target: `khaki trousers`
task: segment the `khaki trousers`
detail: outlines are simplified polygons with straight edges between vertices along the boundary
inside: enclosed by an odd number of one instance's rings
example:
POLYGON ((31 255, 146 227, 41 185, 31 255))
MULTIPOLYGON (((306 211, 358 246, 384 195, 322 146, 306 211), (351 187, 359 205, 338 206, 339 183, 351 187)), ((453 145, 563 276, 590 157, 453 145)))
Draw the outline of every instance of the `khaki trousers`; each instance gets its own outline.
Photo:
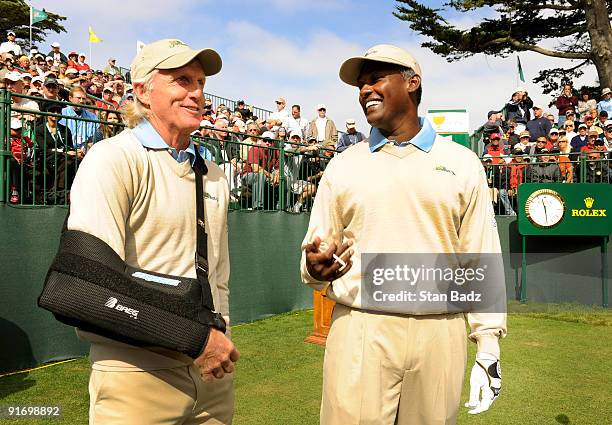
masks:
POLYGON ((466 363, 466 325, 462 314, 418 316, 398 315, 364 311, 336 304, 325 351, 321 425, 451 425, 456 424, 466 363))
POLYGON ((172 425, 176 424, 187 425, 205 424, 210 425, 222 425, 231 424, 232 420, 234 400, 232 375, 227 375, 222 379, 207 384, 202 380, 195 365, 176 368, 151 371, 124 371, 114 372, 92 370, 89 385, 90 400, 89 421, 90 425, 172 425))

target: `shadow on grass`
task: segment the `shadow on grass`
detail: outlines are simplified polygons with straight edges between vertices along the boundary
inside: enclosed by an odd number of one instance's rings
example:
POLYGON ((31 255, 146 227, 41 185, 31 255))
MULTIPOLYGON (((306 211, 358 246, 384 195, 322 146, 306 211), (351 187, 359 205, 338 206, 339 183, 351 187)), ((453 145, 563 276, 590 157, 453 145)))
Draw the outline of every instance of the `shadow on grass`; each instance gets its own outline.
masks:
POLYGON ((555 418, 558 423, 565 425, 572 425, 572 423, 567 415, 563 414, 560 414, 555 417, 555 418))
POLYGON ((26 390, 32 387, 36 384, 36 380, 30 378, 29 373, 22 373, 6 377, 0 378, 0 400, 1 400, 10 395, 16 393, 26 390))

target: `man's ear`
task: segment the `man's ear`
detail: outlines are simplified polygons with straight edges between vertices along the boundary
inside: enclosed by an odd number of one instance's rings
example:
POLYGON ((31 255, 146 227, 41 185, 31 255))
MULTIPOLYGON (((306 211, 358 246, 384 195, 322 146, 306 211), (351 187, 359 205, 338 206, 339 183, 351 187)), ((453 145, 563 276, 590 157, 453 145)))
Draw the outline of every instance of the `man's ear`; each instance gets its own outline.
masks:
POLYGON ((134 83, 133 88, 134 95, 135 95, 142 104, 146 105, 150 105, 150 91, 145 90, 144 84, 140 83, 134 83))
POLYGON ((421 77, 418 75, 414 75, 406 82, 408 91, 412 93, 413 92, 414 92, 420 87, 421 83, 421 77))

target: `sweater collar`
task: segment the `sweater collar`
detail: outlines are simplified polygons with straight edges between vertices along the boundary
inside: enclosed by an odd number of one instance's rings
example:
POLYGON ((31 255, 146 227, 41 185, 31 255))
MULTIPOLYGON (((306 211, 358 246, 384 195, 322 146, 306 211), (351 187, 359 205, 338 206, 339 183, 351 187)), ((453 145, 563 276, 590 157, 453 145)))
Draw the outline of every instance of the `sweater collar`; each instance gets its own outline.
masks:
MULTIPOLYGON (((401 143, 399 146, 404 146, 411 144, 425 152, 429 152, 433 146, 436 137, 436 133, 428 119, 419 116, 419 121, 421 128, 419 132, 409 141, 401 143)), ((383 146, 388 143, 393 143, 386 138, 385 138, 378 128, 372 128, 369 139, 369 143, 370 151, 373 153, 377 151, 383 146)))

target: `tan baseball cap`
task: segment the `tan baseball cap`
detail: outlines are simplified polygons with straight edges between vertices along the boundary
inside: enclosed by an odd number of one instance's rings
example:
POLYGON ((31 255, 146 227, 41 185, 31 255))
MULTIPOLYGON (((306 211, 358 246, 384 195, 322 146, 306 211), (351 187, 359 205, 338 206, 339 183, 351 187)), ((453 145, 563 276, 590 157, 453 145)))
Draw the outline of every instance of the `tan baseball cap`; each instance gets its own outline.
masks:
POLYGON ((345 61, 342 65, 339 72, 340 79, 349 85, 358 86, 357 80, 362 67, 365 61, 372 61, 392 64, 412 68, 417 75, 422 76, 421 69, 415 58, 402 48, 388 44, 380 44, 370 48, 364 55, 350 58, 345 61))
POLYGON ((346 128, 348 129, 355 128, 356 126, 355 120, 351 118, 350 118, 346 120, 346 128))
POLYGON ((134 59, 131 65, 131 74, 132 80, 137 81, 144 79, 147 75, 155 69, 172 69, 179 68, 186 65, 196 58, 198 59, 206 76, 216 75, 221 69, 222 65, 222 61, 220 56, 215 50, 207 48, 194 50, 182 41, 177 39, 162 39, 146 45, 143 47, 134 59))

